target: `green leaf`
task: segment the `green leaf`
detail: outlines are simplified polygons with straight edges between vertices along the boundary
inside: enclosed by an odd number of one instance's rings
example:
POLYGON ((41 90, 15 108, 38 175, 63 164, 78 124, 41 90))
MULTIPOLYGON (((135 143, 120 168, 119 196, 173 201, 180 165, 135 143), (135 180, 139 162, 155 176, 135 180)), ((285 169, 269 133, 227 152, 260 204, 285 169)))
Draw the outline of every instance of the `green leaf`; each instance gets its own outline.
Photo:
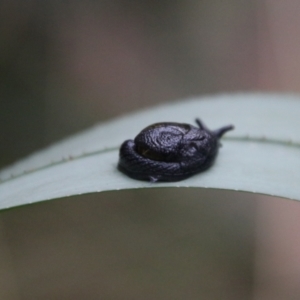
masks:
POLYGON ((163 105, 144 111, 125 116, 109 122, 101 124, 65 140, 31 156, 3 170, 0 174, 0 209, 68 196, 103 191, 139 188, 166 187, 190 187, 211 188, 253 192, 300 200, 300 136, 299 132, 300 124, 300 97, 295 95, 271 94, 244 94, 240 93, 190 99, 172 104, 163 105), (139 131, 151 123, 166 121, 193 123, 196 117, 201 118, 211 130, 228 124, 235 124, 235 130, 228 133, 222 140, 223 146, 213 167, 207 171, 180 182, 170 183, 154 183, 142 182, 131 179, 120 173, 116 168, 118 160, 118 148, 125 139, 134 138, 139 131))

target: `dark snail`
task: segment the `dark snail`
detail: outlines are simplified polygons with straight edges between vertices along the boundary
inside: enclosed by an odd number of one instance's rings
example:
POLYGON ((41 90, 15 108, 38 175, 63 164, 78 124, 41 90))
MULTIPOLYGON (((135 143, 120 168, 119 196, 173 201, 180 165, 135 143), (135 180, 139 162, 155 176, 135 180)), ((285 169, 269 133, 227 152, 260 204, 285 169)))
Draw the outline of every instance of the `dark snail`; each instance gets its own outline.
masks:
POLYGON ((136 136, 134 140, 127 140, 120 146, 119 162, 118 167, 120 171, 135 179, 154 182, 159 181, 179 181, 198 173, 207 169, 212 165, 217 154, 220 145, 219 140, 226 132, 235 128, 231 125, 213 131, 209 130, 199 119, 195 119, 199 128, 188 124, 172 123, 157 123, 149 126, 144 129, 136 136))

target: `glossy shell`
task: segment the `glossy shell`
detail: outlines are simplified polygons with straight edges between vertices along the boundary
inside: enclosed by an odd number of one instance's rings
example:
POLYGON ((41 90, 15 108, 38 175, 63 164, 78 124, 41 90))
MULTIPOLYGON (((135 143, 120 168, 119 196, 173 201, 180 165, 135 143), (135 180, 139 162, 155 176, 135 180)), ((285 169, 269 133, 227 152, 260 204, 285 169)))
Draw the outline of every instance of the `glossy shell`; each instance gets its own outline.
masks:
POLYGON ((214 131, 207 129, 203 123, 198 119, 196 119, 197 127, 188 124, 172 123, 157 123, 147 127, 140 132, 133 140, 127 140, 120 146, 119 160, 118 169, 127 175, 135 179, 155 182, 158 181, 179 181, 205 170, 209 168, 213 163, 218 152, 219 144, 219 140, 224 133, 233 129, 233 125, 226 126, 214 131))

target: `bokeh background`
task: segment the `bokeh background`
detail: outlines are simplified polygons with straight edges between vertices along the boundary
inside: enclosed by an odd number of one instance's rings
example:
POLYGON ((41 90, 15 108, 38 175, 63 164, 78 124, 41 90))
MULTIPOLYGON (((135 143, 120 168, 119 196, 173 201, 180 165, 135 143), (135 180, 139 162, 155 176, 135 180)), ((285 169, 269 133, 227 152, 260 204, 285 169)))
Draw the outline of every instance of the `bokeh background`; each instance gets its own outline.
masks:
MULTIPOLYGON (((241 91, 300 92, 300 51, 299 28, 300 2, 296 0, 226 0, 184 0, 133 0, 41 1, 1 0, 0 8, 0 168, 12 162, 71 134, 97 123, 140 109, 197 95, 241 91)), ((0 299, 7 299, 263 299, 300 299, 300 293, 300 208, 298 203, 286 200, 224 191, 165 190, 115 192, 76 197, 2 212, 0 218, 0 299)))

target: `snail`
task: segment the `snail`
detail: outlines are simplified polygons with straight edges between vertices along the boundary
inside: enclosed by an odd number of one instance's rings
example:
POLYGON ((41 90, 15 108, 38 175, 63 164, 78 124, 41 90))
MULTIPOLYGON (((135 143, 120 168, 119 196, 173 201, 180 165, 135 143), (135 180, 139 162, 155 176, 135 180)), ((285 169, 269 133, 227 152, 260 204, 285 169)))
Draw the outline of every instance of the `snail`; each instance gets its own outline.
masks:
POLYGON ((219 129, 212 131, 207 128, 200 119, 196 119, 196 123, 198 127, 188 124, 175 123, 169 122, 157 123, 149 126, 144 129, 136 136, 134 140, 127 140, 120 146, 118 169, 130 177, 138 180, 142 180, 154 182, 161 181, 180 181, 198 173, 208 169, 213 163, 217 155, 220 144, 219 139, 228 131, 234 128, 232 125, 225 126, 219 129))

